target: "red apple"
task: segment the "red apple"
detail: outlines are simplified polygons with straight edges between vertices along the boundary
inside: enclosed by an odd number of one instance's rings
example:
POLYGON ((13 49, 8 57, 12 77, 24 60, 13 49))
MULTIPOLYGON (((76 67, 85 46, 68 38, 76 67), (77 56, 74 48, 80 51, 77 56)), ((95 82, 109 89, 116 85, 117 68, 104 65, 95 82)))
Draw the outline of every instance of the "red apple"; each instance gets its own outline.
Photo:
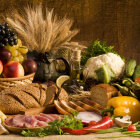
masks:
POLYGON ((20 77, 24 76, 24 69, 22 65, 16 61, 9 61, 8 63, 4 65, 3 74, 4 77, 9 78, 20 77))
POLYGON ((3 65, 1 59, 0 61, 0 75, 2 73, 3 69, 3 65))
POLYGON ((28 74, 36 72, 37 68, 37 65, 35 61, 31 59, 28 59, 24 61, 23 64, 24 69, 26 74, 28 74))

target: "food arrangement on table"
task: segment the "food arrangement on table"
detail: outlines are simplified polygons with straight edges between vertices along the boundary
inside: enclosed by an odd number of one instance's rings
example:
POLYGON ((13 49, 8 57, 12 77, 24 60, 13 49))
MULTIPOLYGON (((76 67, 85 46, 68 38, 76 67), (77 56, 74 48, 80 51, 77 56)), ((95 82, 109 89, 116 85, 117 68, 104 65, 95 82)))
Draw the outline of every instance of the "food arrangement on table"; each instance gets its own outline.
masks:
POLYGON ((79 31, 76 29, 71 29, 73 23, 74 22, 66 18, 59 19, 53 15, 53 11, 48 11, 47 8, 44 16, 41 5, 33 7, 26 7, 24 15, 15 11, 12 17, 10 16, 6 17, 5 23, 0 24, 0 122, 0 134, 5 134, 14 133, 18 135, 36 137, 42 137, 50 135, 61 135, 65 134, 82 135, 93 133, 97 134, 104 133, 121 132, 121 135, 115 137, 140 137, 140 82, 140 64, 137 64, 136 60, 132 58, 127 61, 115 51, 113 46, 109 46, 104 42, 97 40, 93 41, 90 46, 85 47, 79 43, 70 41, 79 31))

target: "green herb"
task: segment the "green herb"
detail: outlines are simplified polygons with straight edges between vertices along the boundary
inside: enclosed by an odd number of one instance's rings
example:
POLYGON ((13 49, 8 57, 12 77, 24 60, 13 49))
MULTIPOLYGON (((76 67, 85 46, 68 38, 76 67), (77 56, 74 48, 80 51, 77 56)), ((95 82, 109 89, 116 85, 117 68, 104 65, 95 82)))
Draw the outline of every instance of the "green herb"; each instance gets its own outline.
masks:
POLYGON ((73 129, 78 129, 83 128, 83 124, 82 124, 81 120, 75 118, 74 115, 75 117, 78 113, 74 111, 73 113, 72 111, 73 115, 64 115, 64 118, 63 119, 59 119, 52 122, 49 122, 49 126, 45 127, 46 128, 41 128, 37 131, 35 132, 28 130, 23 130, 21 133, 21 135, 30 137, 28 136, 33 137, 42 137, 50 135, 63 135, 64 133, 61 128, 62 127, 67 127, 73 129))
MULTIPOLYGON (((94 57, 104 54, 111 52, 110 53, 118 54, 117 55, 119 54, 115 51, 114 50, 114 46, 107 46, 106 42, 102 42, 98 40, 95 40, 86 50, 86 55, 83 55, 81 59, 81 64, 84 65, 85 65, 85 64, 90 57, 94 57)), ((122 59, 124 59, 123 57, 122 59)))
POLYGON ((139 137, 140 139, 140 122, 138 122, 133 125, 136 125, 137 131, 127 131, 127 128, 129 127, 115 128, 104 130, 100 130, 97 132, 95 133, 100 134, 110 133, 117 132, 121 132, 121 135, 116 136, 102 137, 98 137, 96 138, 103 139, 115 138, 126 137, 139 137))

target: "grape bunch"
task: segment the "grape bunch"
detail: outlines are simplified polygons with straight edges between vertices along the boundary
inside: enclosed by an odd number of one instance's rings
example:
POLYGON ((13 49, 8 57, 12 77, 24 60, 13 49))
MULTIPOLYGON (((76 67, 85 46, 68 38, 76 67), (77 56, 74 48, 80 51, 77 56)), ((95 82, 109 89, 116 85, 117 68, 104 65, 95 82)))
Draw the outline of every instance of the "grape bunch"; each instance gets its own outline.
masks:
POLYGON ((18 41, 17 43, 17 36, 15 34, 8 25, 8 23, 1 24, 0 22, 0 48, 1 48, 7 45, 14 46, 12 45, 17 45, 18 41))
POLYGON ((27 60, 27 55, 26 55, 28 51, 28 48, 27 47, 22 45, 22 43, 20 39, 18 39, 17 44, 17 45, 10 46, 8 45, 4 47, 6 49, 10 51, 12 55, 12 56, 11 60, 14 61, 15 61, 22 63, 26 58, 27 60))

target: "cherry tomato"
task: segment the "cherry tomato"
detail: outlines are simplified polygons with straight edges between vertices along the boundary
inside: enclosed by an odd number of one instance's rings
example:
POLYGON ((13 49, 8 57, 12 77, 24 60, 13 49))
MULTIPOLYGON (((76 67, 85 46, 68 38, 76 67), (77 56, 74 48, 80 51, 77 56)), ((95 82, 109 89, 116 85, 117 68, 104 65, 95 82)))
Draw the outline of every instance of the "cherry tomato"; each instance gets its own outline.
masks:
POLYGON ((140 77, 139 77, 135 79, 136 84, 137 83, 140 83, 140 77))
POLYGON ((133 125, 129 125, 127 130, 130 131, 136 131, 136 126, 132 124, 133 125))
POLYGON ((97 122, 95 121, 90 121, 89 124, 89 126, 93 125, 97 122))

